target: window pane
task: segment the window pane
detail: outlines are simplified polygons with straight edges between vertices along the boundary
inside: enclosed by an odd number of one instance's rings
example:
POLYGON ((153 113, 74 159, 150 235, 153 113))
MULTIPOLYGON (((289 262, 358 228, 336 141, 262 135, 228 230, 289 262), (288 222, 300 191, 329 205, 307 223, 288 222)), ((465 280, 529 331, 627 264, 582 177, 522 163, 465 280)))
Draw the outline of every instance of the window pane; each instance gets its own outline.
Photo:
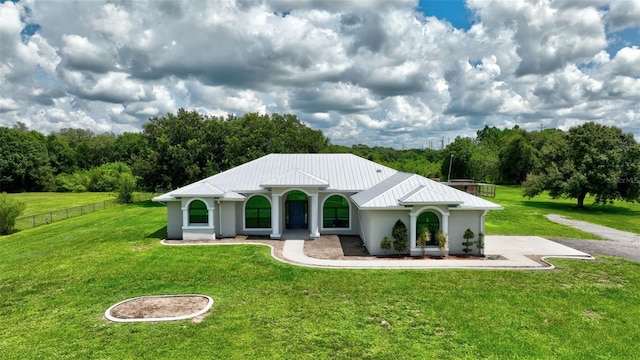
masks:
POLYGON ((287 201, 302 201, 307 200, 307 195, 300 191, 296 190, 294 190, 287 195, 286 200, 287 201))
POLYGON ((245 224, 246 228, 271 228, 271 207, 269 202, 267 198, 263 196, 254 196, 248 200, 245 209, 245 224))
POLYGON ((205 203, 199 200, 195 200, 190 203, 189 208, 189 223, 194 224, 208 224, 208 211, 205 203))
POLYGON ((349 206, 348 202, 343 196, 333 195, 325 201, 323 209, 323 227, 328 228, 349 228, 349 206))
POLYGON ((440 227, 439 220, 436 214, 432 212, 422 212, 418 217, 416 227, 416 238, 420 238, 419 237, 422 233, 424 227, 429 228, 430 235, 426 245, 438 245, 435 236, 438 231, 440 227))

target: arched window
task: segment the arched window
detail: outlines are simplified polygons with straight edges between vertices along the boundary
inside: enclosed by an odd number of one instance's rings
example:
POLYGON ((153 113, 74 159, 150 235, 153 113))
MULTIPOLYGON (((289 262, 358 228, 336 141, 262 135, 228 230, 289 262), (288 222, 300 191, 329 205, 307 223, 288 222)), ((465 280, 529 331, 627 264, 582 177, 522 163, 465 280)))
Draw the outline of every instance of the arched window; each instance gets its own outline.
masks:
POLYGON ((349 203, 344 197, 337 195, 332 195, 324 202, 323 213, 323 228, 349 228, 349 203))
POLYGON ((199 200, 195 200, 190 203, 189 208, 189 224, 208 224, 208 210, 206 205, 203 201, 199 200))
POLYGON ((271 228, 271 205, 269 201, 266 197, 259 195, 251 197, 247 202, 245 209, 245 228, 271 228))
POLYGON ((440 224, 439 219, 435 213, 427 211, 420 214, 417 219, 416 226, 416 239, 421 235, 424 227, 426 227, 429 229, 430 235, 427 245, 438 245, 437 241, 435 236, 440 228, 440 224))

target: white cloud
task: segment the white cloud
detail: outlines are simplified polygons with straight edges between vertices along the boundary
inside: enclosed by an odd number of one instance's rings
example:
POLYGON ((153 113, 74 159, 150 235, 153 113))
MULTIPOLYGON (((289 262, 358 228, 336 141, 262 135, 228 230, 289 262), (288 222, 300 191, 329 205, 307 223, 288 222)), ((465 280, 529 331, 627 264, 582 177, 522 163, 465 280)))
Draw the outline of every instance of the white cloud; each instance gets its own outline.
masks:
POLYGON ((619 30, 630 27, 640 27, 640 2, 631 0, 619 0, 610 2, 609 10, 606 17, 611 26, 612 30, 616 31, 619 30))
POLYGON ((108 51, 92 43, 85 37, 74 35, 63 35, 63 39, 64 45, 61 50, 61 54, 65 56, 65 59, 69 68, 82 71, 85 70, 102 73, 108 71, 113 68, 113 61, 108 51))
POLYGON ((568 1, 504 0, 467 0, 476 22, 468 30, 456 29, 448 22, 416 13, 417 1, 355 0, 264 0, 86 2, 73 3, 28 1, 0 3, 0 125, 9 126, 19 120, 38 130, 50 131, 65 127, 88 127, 95 131, 138 131, 145 120, 183 107, 212 115, 279 112, 297 114, 301 120, 324 131, 336 143, 349 144, 355 142, 384 145, 422 146, 430 139, 472 134, 485 125, 512 126, 516 123, 535 128, 535 123, 563 126, 585 120, 610 121, 640 134, 640 119, 637 99, 640 94, 640 42, 613 31, 640 28, 637 2, 600 0, 568 1), (35 34, 21 33, 29 22, 42 26, 35 34))

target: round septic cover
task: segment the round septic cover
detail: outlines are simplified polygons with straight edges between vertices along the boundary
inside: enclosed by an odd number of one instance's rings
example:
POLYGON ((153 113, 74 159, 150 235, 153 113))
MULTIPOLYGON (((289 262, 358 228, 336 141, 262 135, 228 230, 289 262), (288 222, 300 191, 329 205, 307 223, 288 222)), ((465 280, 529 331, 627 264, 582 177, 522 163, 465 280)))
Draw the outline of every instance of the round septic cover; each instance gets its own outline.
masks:
POLYGON ((195 294, 188 294, 186 295, 174 295, 146 296, 133 298, 122 301, 112 306, 105 311, 105 316, 108 320, 116 322, 136 322, 169 321, 193 318, 201 315, 207 312, 213 304, 213 300, 210 296, 195 294))

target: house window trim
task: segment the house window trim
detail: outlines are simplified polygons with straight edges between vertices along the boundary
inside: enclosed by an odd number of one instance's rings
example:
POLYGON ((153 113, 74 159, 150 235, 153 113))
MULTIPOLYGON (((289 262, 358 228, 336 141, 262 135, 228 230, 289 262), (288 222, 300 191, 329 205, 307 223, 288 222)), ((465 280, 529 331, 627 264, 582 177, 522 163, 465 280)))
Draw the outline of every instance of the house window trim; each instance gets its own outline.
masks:
POLYGON ((338 231, 336 230, 344 231, 348 231, 352 229, 352 212, 353 214, 351 203, 347 197, 343 194, 337 193, 332 193, 327 195, 324 199, 320 210, 321 214, 320 225, 321 223, 321 229, 323 230, 338 231), (339 196, 346 200, 348 207, 348 227, 324 227, 324 211, 327 200, 334 196, 339 196))
POLYGON ((197 196, 196 198, 191 198, 181 209, 183 212, 183 223, 182 230, 192 229, 209 230, 214 229, 214 222, 213 217, 214 207, 206 200, 197 196), (207 208, 207 223, 189 223, 190 216, 189 212, 191 204, 197 200, 203 202, 207 208))
POLYGON ((271 230, 273 226, 272 222, 273 218, 273 204, 270 198, 265 194, 254 194, 247 198, 243 205, 242 220, 243 231, 248 232, 260 232, 264 231, 271 230), (246 214, 247 205, 252 198, 257 197, 255 196, 260 196, 266 199, 269 203, 271 214, 269 217, 269 227, 247 227, 247 219, 246 214))
MULTIPOLYGON (((419 228, 419 223, 418 221, 421 215, 428 213, 434 214, 438 222, 438 230, 442 230, 442 214, 436 211, 433 211, 433 209, 423 209, 425 210, 419 212, 416 217, 415 234, 417 240, 421 235, 418 228, 419 228)), ((431 233, 430 234, 433 239, 434 237, 434 243, 428 243, 427 242, 426 247, 438 247, 437 240, 435 240, 435 234, 431 233)))

